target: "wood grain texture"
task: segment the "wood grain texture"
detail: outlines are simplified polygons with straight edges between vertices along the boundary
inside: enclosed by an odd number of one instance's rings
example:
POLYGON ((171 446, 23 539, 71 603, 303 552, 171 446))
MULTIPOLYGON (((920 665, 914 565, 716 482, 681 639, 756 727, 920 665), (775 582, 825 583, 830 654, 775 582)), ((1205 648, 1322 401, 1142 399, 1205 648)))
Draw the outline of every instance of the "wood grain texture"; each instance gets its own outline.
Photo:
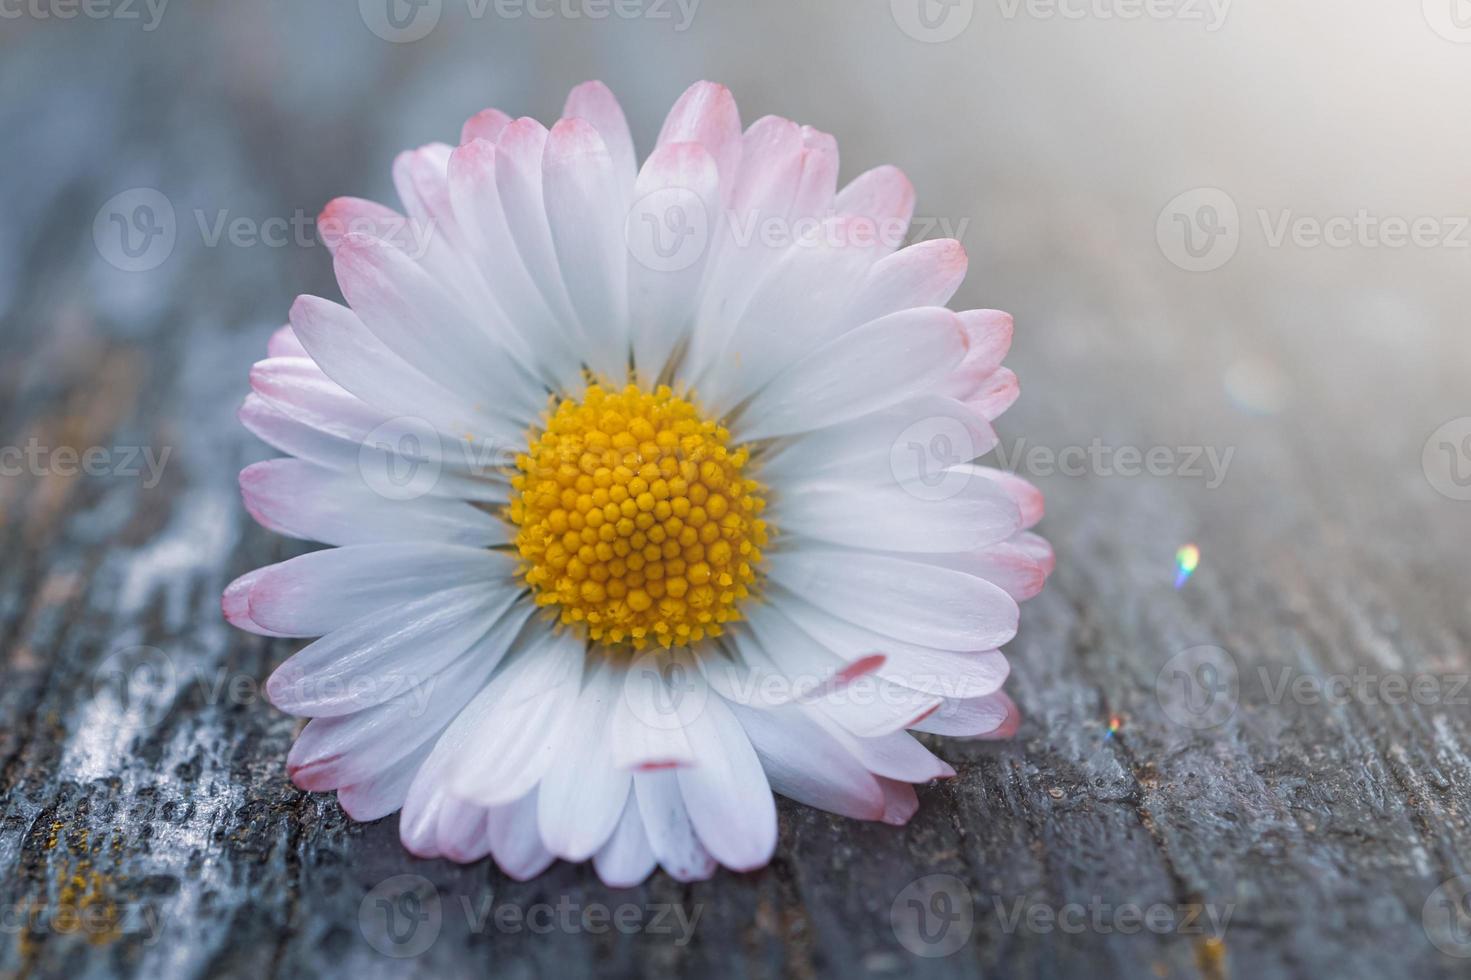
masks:
MULTIPOLYGON (((1432 945, 1422 912, 1440 884, 1471 871, 1471 690, 1466 690, 1471 505, 1438 494, 1422 470, 1421 449, 1437 425, 1470 413, 1465 273, 1445 254, 1291 252, 1250 241, 1226 269, 1194 277, 1167 263, 1154 244, 1155 215, 1182 188, 1228 183, 1242 203, 1353 210, 1396 171, 1392 153, 1328 174, 1264 136, 1298 110, 1291 84, 1274 107, 1238 92, 1187 126, 1162 85, 1179 50, 1153 35, 1121 41, 1148 53, 1122 65, 1102 31, 1065 41, 1041 24, 935 47, 901 37, 880 2, 839 23, 820 8, 710 3, 684 35, 661 23, 453 20, 416 44, 387 44, 367 32, 351 5, 201 4, 170 9, 154 31, 121 20, 0 22, 0 125, 7 157, 0 202, 0 446, 42 451, 42 464, 0 479, 0 973, 19 976, 345 976, 1132 977, 1464 976, 1467 962, 1432 945), (921 186, 921 214, 965 220, 973 273, 957 302, 1017 313, 1016 367, 1026 393, 999 426, 1011 461, 1045 489, 1059 568, 1046 593, 1025 607, 1009 688, 1028 718, 1011 743, 932 742, 959 776, 920 791, 921 811, 904 829, 847 821, 782 801, 778 856, 766 870, 683 886, 660 874, 639 888, 610 892, 587 867, 559 864, 528 884, 509 881, 491 865, 414 860, 399 847, 396 818, 354 825, 331 797, 296 791, 283 764, 298 723, 266 705, 257 687, 295 645, 241 634, 221 622, 217 596, 235 575, 306 549, 255 527, 238 502, 236 471, 268 453, 235 422, 248 368, 298 292, 337 296, 322 247, 209 244, 217 219, 310 216, 338 193, 391 199, 387 172, 396 148, 455 134, 459 119, 491 102, 547 118, 573 82, 602 75, 625 97, 642 147, 682 84, 703 74, 731 83, 749 120, 769 111, 810 119, 840 136, 847 176, 894 158, 921 186), (93 217, 114 193, 156 188, 174 207, 178 241, 165 262, 146 272, 119 272, 93 244, 93 217), (412 959, 385 957, 364 933, 376 885, 418 875, 438 897, 437 940, 412 959), (1217 487, 1206 473, 1127 477, 1090 463, 1082 474, 1048 473, 1041 456, 1096 445, 1232 454, 1217 487), (1172 656, 1199 646, 1220 647, 1240 686, 1218 724, 1200 728, 1158 684, 1172 656), (1329 704, 1276 688, 1358 675, 1378 682, 1431 677, 1431 703, 1359 693, 1329 704), (941 891, 964 939, 950 956, 892 923, 926 887, 941 891), (567 926, 558 909, 625 911, 636 931, 567 926), (67 475, 57 448, 105 450, 103 473, 67 475), (1201 570, 1177 592, 1172 555, 1187 540, 1202 546, 1201 570), (1164 909, 1166 928, 1133 927, 1127 907, 1164 909), (956 85, 943 111, 933 108, 935 78, 956 85)), ((1180 83, 1203 99, 1269 43, 1266 30, 1237 22, 1216 41, 1182 42, 1216 74, 1180 83)), ((1430 163, 1404 180, 1429 182, 1428 208, 1458 206, 1430 163)), ((1303 146, 1376 144, 1302 121, 1303 146)))

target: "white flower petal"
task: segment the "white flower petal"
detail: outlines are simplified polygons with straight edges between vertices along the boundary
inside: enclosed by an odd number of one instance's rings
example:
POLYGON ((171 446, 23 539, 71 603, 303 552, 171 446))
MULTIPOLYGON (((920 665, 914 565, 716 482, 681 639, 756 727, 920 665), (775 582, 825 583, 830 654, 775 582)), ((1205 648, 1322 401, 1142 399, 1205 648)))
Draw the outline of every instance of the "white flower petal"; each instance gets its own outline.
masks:
POLYGON ((1015 714, 1015 706, 1005 694, 999 692, 980 698, 947 701, 932 714, 913 727, 918 731, 955 737, 980 737, 996 732, 1011 721, 1015 714))
POLYGON ((489 285, 511 329, 516 330, 529 350, 529 360, 549 381, 566 390, 580 384, 581 356, 577 330, 555 312, 530 273, 511 232, 503 206, 497 174, 498 147, 484 140, 471 140, 454 151, 449 161, 449 185, 452 204, 464 232, 471 259, 489 285))
POLYGON ((870 267, 862 283, 847 303, 842 319, 849 322, 865 322, 906 309, 947 304, 963 281, 968 267, 968 258, 960 243, 952 239, 937 239, 917 243, 880 259, 870 267))
POLYGON ((630 773, 613 765, 610 736, 613 713, 621 692, 621 676, 606 663, 593 669, 579 698, 556 761, 541 780, 537 818, 543 842, 553 853, 570 861, 582 861, 593 855, 607 840, 618 823, 631 787, 630 773))
POLYGON ((457 796, 488 807, 509 802, 529 792, 560 759, 567 733, 578 725, 574 713, 581 685, 584 655, 581 642, 569 635, 547 632, 530 634, 525 649, 519 651, 487 688, 474 698, 451 727, 451 731, 468 733, 466 744, 474 748, 456 756, 448 766, 449 790, 457 796))
MULTIPOLYGON (((266 695, 277 708, 300 717, 333 717, 357 712, 412 690, 428 698, 440 672, 473 646, 477 657, 493 660, 486 672, 506 652, 515 630, 499 629, 499 642, 488 645, 480 642, 517 599, 517 588, 508 581, 497 586, 479 583, 431 593, 401 605, 393 605, 337 630, 306 646, 274 671, 266 684, 266 695)), ((524 610, 513 621, 516 630, 525 619, 524 610)))
POLYGON ((525 881, 541 873, 556 859, 542 842, 537 825, 538 790, 534 788, 524 796, 508 804, 489 808, 486 821, 486 836, 496 863, 502 871, 514 880, 525 881))
POLYGON ((407 602, 429 593, 476 581, 504 580, 515 570, 512 557, 488 550, 447 545, 390 543, 331 548, 308 554, 260 569, 249 591, 249 618, 268 629, 296 636, 321 636, 391 605, 407 602))
MULTIPOLYGON (((421 452, 432 447, 423 440, 405 438, 418 435, 422 428, 415 424, 389 428, 388 432, 400 436, 395 442, 386 444, 376 441, 366 444, 338 437, 293 417, 289 410, 253 392, 248 396, 237 415, 246 429, 276 449, 331 470, 365 476, 370 473, 383 475, 390 485, 407 474, 410 480, 418 479, 419 465, 429 462, 421 452), (400 451, 408 449, 420 451, 410 455, 400 451)), ((482 476, 472 473, 458 469, 447 460, 422 487, 424 493, 470 501, 504 504, 508 498, 508 485, 498 476, 482 476)), ((411 482, 403 485, 418 489, 418 485, 411 482)))
POLYGON ((697 234, 702 216, 708 231, 719 218, 719 179, 714 159, 701 143, 665 143, 652 154, 638 175, 627 233, 631 338, 639 374, 646 384, 656 381, 682 339, 687 336, 695 317, 711 248, 704 242, 697 255, 685 256, 678 251, 685 241, 673 235, 697 234), (668 263, 657 262, 662 250, 675 248, 668 263))
POLYGON ((612 836, 594 857, 594 865, 601 880, 610 887, 617 888, 633 887, 644 881, 656 867, 657 861, 644 829, 636 796, 632 792, 627 797, 621 818, 612 836))
POLYGON ((608 149, 613 162, 616 184, 624 198, 633 186, 637 168, 635 150, 628 123, 616 98, 603 82, 589 81, 575 87, 569 94, 562 111, 563 118, 580 118, 592 125, 608 149))
POLYGON ((1015 636, 1019 613, 1016 602, 998 586, 962 572, 892 556, 851 550, 830 550, 814 548, 770 555, 768 574, 773 580, 836 616, 894 638, 920 645, 952 650, 995 650, 1015 636))
POLYGON ((702 81, 694 84, 681 95, 666 118, 656 143, 661 146, 668 143, 692 142, 702 144, 715 161, 720 175, 723 201, 729 202, 741 163, 742 145, 739 115, 734 98, 725 86, 702 81))
POLYGON ((712 695, 687 730, 696 758, 695 766, 674 770, 687 811, 703 845, 720 863, 735 870, 751 870, 767 863, 775 849, 777 830, 775 803, 759 760, 747 736, 723 699, 712 695))
POLYGON ((501 133, 496 145, 494 173, 506 224, 527 272, 536 285, 546 304, 573 342, 572 350, 580 355, 587 342, 582 336, 557 259, 546 213, 542 183, 543 161, 548 132, 538 121, 523 117, 512 122, 501 133))
MULTIPOLYGON (((866 218, 871 222, 885 249, 892 251, 901 245, 914 213, 916 197, 914 187, 905 174, 896 167, 885 165, 874 168, 859 175, 837 194, 834 204, 836 212, 866 218)), ((929 305, 921 302, 909 305, 929 305)))
POLYGON ((628 362, 628 264, 624 233, 626 187, 618 185, 613 160, 596 129, 586 121, 576 118, 559 121, 548 134, 543 159, 543 189, 547 218, 557 258, 574 309, 582 324, 582 334, 591 344, 583 353, 587 364, 605 377, 617 377, 628 362))
POLYGON ((855 819, 876 820, 883 818, 886 805, 885 793, 878 781, 847 748, 797 706, 790 705, 765 711, 736 706, 732 708, 761 759, 764 770, 774 791, 802 803, 855 819))
POLYGON ((829 218, 815 233, 815 239, 800 241, 790 246, 761 282, 735 324, 721 354, 707 363, 695 383, 707 407, 718 415, 730 411, 804 355, 859 323, 838 321, 838 316, 878 254, 875 244, 853 243, 846 218, 829 218))
POLYGON ((961 652, 935 649, 905 642, 881 635, 823 611, 795 594, 779 588, 772 591, 771 601, 806 632, 839 656, 850 659, 863 658, 882 652, 884 660, 876 669, 877 675, 893 683, 946 698, 974 698, 998 691, 1010 673, 1006 656, 997 651, 961 652))
POLYGON ((877 775, 910 783, 923 783, 942 778, 952 778, 955 774, 954 769, 935 756, 911 735, 901 731, 878 737, 862 738, 850 734, 843 727, 823 713, 813 713, 814 719, 847 748, 870 771, 877 775))
POLYGON ((338 281, 353 310, 380 341, 421 372, 431 376, 455 394, 497 418, 524 420, 534 418, 542 406, 543 395, 504 345, 504 337, 495 340, 488 328, 476 323, 458 300, 446 291, 405 254, 370 237, 350 234, 340 244, 333 259, 338 281))
POLYGON ((700 841, 689 816, 676 775, 671 771, 635 773, 634 784, 640 814, 653 851, 661 867, 675 880, 683 882, 704 880, 710 877, 717 866, 717 861, 700 841))
POLYGON ((930 390, 949 373, 964 355, 965 339, 954 313, 941 307, 905 311, 871 322, 817 349, 782 372, 755 399, 735 426, 739 439, 753 440, 822 428, 877 411, 930 390))
POLYGON ((951 486, 943 478, 944 468, 980 457, 996 446, 998 439, 988 420, 962 402, 945 396, 923 394, 848 421, 776 441, 760 458, 760 474, 766 484, 799 495, 810 482, 831 480, 835 475, 857 485, 880 486, 915 481, 944 493, 951 486))
POLYGON ((360 475, 334 472, 297 459, 274 459, 255 464, 241 471, 240 482, 247 510, 264 525, 292 536, 338 545, 401 541, 426 541, 485 547, 508 542, 510 536, 504 520, 461 501, 427 496, 412 500, 391 500, 371 490, 360 475))
POLYGON ((304 357, 309 356, 292 327, 288 324, 275 331, 268 341, 267 348, 268 357, 274 358, 281 357, 304 357))
POLYGON ((770 518, 781 530, 837 545, 900 552, 956 552, 971 551, 1006 540, 1021 529, 1021 517, 1013 499, 988 480, 970 478, 949 495, 930 500, 911 489, 895 485, 871 487, 856 486, 836 480, 826 483, 809 483, 782 498, 771 510, 770 518))
POLYGON ((360 822, 370 822, 389 815, 402 807, 413 779, 432 748, 431 744, 427 742, 403 758, 365 780, 339 787, 337 793, 339 803, 350 818, 360 822))
POLYGON ((460 144, 463 145, 478 139, 494 143, 504 129, 513 119, 506 113, 493 107, 482 110, 469 118, 463 125, 461 131, 460 144))
POLYGON ((451 797, 443 802, 439 809, 435 830, 437 845, 436 850, 447 859, 462 863, 478 861, 491 852, 491 846, 487 834, 488 809, 451 797))
POLYGON ((426 682, 385 702, 348 715, 314 718, 303 730, 288 755, 288 770, 297 787, 313 791, 333 789, 367 780, 431 740, 457 715, 494 669, 498 657, 480 658, 473 652, 462 657, 426 682))
POLYGON ((249 601, 249 594, 254 585, 268 568, 259 568, 245 574, 232 581, 223 592, 221 600, 222 611, 227 621, 236 627, 258 635, 274 637, 307 636, 316 634, 297 634, 267 629, 254 621, 250 616, 249 601))
POLYGON ((507 425, 494 413, 477 411, 473 404, 448 392, 390 350, 351 309, 315 296, 299 296, 290 311, 293 329, 322 372, 340 387, 381 411, 384 418, 403 415, 428 419, 448 435, 479 434, 480 441, 493 440, 507 441, 519 435, 519 429, 507 425))
POLYGON ((612 763, 616 768, 646 770, 671 768, 693 764, 694 756, 678 709, 683 705, 685 674, 696 669, 685 651, 672 651, 666 655, 639 656, 620 676, 618 697, 611 723, 612 763))

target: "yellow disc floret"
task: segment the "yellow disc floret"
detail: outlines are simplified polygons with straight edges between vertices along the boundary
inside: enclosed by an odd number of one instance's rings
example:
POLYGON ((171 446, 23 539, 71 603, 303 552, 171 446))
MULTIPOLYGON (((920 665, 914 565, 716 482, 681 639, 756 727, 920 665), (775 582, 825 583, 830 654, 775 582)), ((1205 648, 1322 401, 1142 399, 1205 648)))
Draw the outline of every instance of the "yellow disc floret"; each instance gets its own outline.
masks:
POLYGON ((583 629, 592 640, 608 645, 681 647, 721 633, 723 624, 739 619, 739 605, 749 595, 767 538, 761 485, 746 475, 748 449, 730 447, 728 430, 702 416, 694 404, 663 386, 650 393, 630 384, 618 391, 593 384, 580 400, 561 399, 548 414, 544 431, 532 431, 527 452, 517 458, 508 518, 518 528, 514 543, 523 562, 522 574, 540 606, 557 607, 561 624, 583 629))

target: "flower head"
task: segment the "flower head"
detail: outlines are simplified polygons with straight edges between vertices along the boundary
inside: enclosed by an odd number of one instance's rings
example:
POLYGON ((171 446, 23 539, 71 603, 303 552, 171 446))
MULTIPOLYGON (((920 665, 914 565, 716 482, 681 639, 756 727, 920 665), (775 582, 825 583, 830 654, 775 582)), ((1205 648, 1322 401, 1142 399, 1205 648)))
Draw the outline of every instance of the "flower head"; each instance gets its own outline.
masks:
POLYGON ((641 168, 619 105, 599 82, 578 87, 552 129, 489 109, 468 121, 458 147, 436 144, 400 155, 393 172, 407 215, 358 199, 333 200, 320 219, 346 305, 304 295, 253 370, 242 421, 287 456, 242 471, 245 504, 266 528, 333 546, 249 573, 228 586, 222 604, 232 624, 269 637, 318 637, 273 673, 266 691, 280 709, 311 719, 287 759, 293 780, 307 791, 335 790, 349 815, 367 821, 401 810, 401 839, 412 852, 470 862, 490 854, 509 875, 529 878, 557 858, 592 861, 610 885, 638 883, 658 865, 682 881, 765 864, 776 845, 774 792, 851 817, 903 824, 918 806, 912 785, 954 774, 909 732, 1001 738, 1016 730, 1017 710, 1001 691, 1020 601, 1037 594, 1052 566, 1051 548, 1028 529, 1041 518, 1041 496, 1020 478, 973 464, 997 442, 990 422, 1016 399, 1016 378, 1001 365, 1013 328, 1005 313, 945 309, 965 274, 965 252, 952 240, 902 246, 915 202, 909 182, 891 166, 871 170, 837 190, 837 146, 829 135, 771 116, 743 129, 727 89, 701 82, 680 97, 641 168))

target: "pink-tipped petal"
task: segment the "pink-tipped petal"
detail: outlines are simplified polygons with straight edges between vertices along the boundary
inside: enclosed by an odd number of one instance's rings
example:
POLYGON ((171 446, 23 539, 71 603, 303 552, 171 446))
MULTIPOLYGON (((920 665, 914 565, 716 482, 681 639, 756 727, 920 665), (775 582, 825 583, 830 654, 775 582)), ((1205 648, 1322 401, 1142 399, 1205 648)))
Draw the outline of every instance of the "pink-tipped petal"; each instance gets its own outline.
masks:
POLYGON ((274 358, 283 357, 309 357, 308 353, 289 324, 274 331, 267 344, 267 356, 274 358))
POLYGON ((563 278, 587 344, 581 351, 584 362, 605 376, 613 376, 627 365, 628 335, 628 250, 623 239, 625 214, 620 205, 625 196, 618 185, 611 156, 594 126, 580 118, 561 119, 549 133, 543 159, 543 189, 547 218, 559 266, 568 273, 563 278))
POLYGON ((307 635, 269 629, 255 622, 250 616, 249 601, 249 592, 261 576, 264 569, 257 569, 239 577, 230 583, 222 594, 221 604, 223 613, 227 621, 238 628, 260 635, 270 637, 285 637, 307 635))
MULTIPOLYGON (((843 319, 860 323, 913 307, 942 306, 949 302, 964 279, 968 266, 968 257, 960 243, 952 239, 936 239, 917 243, 884 257, 873 264, 859 289, 849 302, 843 319)), ((967 358, 977 349, 979 339, 962 313, 962 325, 967 328, 968 343, 967 358)))
POLYGON ((885 810, 881 819, 886 823, 897 826, 904 826, 918 810, 919 802, 912 784, 880 777, 878 779, 885 795, 885 810))
POLYGON ((899 168, 885 165, 875 168, 858 176, 837 194, 834 206, 839 213, 856 215, 869 219, 885 247, 891 251, 902 245, 915 210, 915 192, 912 184, 899 168))
POLYGON ((947 701, 935 712, 927 718, 913 726, 914 730, 937 735, 972 738, 992 735, 1008 722, 1012 705, 1009 698, 998 692, 981 698, 947 701))
POLYGON ((913 644, 957 651, 998 649, 1014 637, 1020 614, 1015 600, 994 584, 962 572, 896 556, 843 549, 828 550, 813 546, 789 554, 773 555, 768 572, 772 581, 785 586, 836 617, 913 644), (912 615, 916 608, 931 611, 924 618, 912 615))
POLYGON ((1015 403, 1020 394, 1018 377, 1008 368, 1000 368, 984 380, 965 399, 966 403, 990 420, 996 419, 1015 403))
POLYGON ((460 141, 461 146, 479 138, 494 143, 508 124, 512 121, 509 115, 496 108, 487 108, 470 117, 462 126, 460 141))
POLYGON ((754 870, 769 862, 777 840, 777 823, 774 799, 760 761, 746 733, 722 697, 709 696, 698 715, 688 724, 688 734, 698 762, 695 766, 674 771, 690 819, 703 845, 721 864, 738 871, 754 870))
POLYGON ((842 744, 808 716, 804 709, 791 705, 766 711, 737 707, 733 708, 762 761, 767 776, 776 792, 802 803, 855 819, 876 820, 883 816, 885 805, 884 792, 876 779, 842 744))
POLYGON ((802 169, 792 207, 793 218, 823 215, 834 210, 839 169, 839 155, 837 142, 832 135, 805 125, 802 129, 803 144, 802 169))
POLYGON ((742 136, 739 114, 733 95, 725 86, 703 81, 694 84, 681 95, 666 118, 657 141, 659 145, 677 142, 694 142, 703 145, 715 160, 721 181, 722 200, 729 202, 741 162, 742 136))
POLYGON ((657 861, 644 829, 636 797, 631 791, 626 800, 623 813, 617 827, 607 842, 594 857, 594 866, 601 880, 610 887, 617 888, 633 887, 643 882, 657 866, 657 861))
POLYGON ((717 861, 700 841, 691 822, 675 773, 671 771, 635 773, 634 783, 639 809, 650 844, 661 867, 677 881, 688 882, 708 879, 717 867, 717 861))
POLYGON ((580 118, 593 126, 610 153, 620 199, 632 188, 637 168, 635 150, 627 120, 616 98, 606 85, 600 81, 588 81, 574 88, 569 94, 562 112, 563 118, 580 118))
POLYGON ((1010 314, 994 310, 969 310, 958 314, 967 333, 968 347, 965 359, 960 366, 960 371, 968 376, 979 379, 997 370, 1009 351, 1014 333, 1014 320, 1010 314))

